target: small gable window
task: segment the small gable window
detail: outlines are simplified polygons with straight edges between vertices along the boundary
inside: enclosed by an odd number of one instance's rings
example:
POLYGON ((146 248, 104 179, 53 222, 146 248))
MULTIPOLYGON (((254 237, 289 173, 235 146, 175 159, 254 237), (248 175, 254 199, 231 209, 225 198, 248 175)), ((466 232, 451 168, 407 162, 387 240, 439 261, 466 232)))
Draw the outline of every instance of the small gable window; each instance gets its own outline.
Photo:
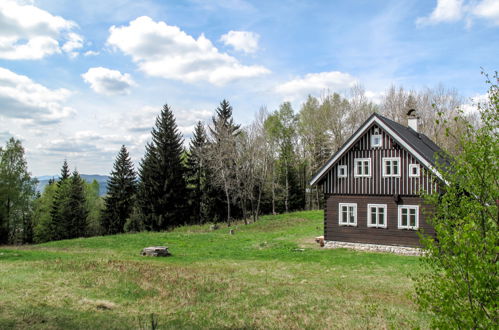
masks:
POLYGON ((371 159, 369 158, 358 158, 354 159, 354 176, 357 177, 370 177, 371 175, 371 159))
POLYGON ((383 158, 383 177, 399 177, 400 175, 400 157, 385 157, 387 158, 383 158))
POLYGON ((338 177, 341 178, 346 178, 348 176, 347 171, 347 165, 339 165, 338 168, 338 177))
POLYGON ((371 147, 382 147, 382 139, 381 134, 375 134, 371 135, 371 147))
POLYGON ((419 164, 409 164, 409 177, 419 177, 420 175, 420 168, 419 164))
POLYGON ((398 208, 398 229, 411 229, 415 230, 418 229, 419 223, 419 206, 415 205, 400 205, 398 208))
POLYGON ((342 226, 356 226, 357 224, 357 204, 355 203, 339 203, 339 225, 342 226))

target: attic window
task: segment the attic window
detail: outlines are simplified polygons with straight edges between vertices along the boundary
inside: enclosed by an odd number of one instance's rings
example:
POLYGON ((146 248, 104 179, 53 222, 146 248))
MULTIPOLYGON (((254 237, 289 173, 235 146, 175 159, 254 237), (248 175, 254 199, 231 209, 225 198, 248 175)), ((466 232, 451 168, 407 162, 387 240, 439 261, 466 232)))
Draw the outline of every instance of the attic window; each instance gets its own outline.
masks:
POLYGON ((409 164, 409 177, 419 177, 420 175, 420 168, 419 164, 409 164))
POLYGON ((382 159, 383 161, 383 177, 400 177, 400 157, 386 157, 382 159))
POLYGON ((381 134, 375 134, 371 135, 371 147, 382 147, 382 139, 381 134))
POLYGON ((341 178, 346 178, 348 176, 347 171, 347 165, 339 165, 338 168, 338 177, 341 178))
POLYGON ((371 177, 371 159, 369 158, 355 158, 354 161, 354 177, 371 177))

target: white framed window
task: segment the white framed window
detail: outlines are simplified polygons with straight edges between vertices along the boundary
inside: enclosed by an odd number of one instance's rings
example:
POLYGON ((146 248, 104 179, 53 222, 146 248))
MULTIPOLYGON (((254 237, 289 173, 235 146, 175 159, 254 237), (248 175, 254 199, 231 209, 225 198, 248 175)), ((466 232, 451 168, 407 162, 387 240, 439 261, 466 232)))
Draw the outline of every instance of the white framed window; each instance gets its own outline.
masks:
POLYGON ((382 159, 383 165, 383 177, 399 177, 400 175, 400 157, 386 157, 382 159))
POLYGON ((370 177, 371 175, 371 159, 369 158, 355 158, 354 161, 354 177, 370 177))
POLYGON ((338 168, 338 177, 341 178, 346 178, 348 176, 347 169, 347 165, 339 165, 338 168))
POLYGON ((387 228, 387 205, 385 204, 368 204, 367 209, 367 227, 387 228))
POLYGON ((415 230, 419 228, 419 205, 398 205, 398 229, 411 229, 415 230))
POLYGON ((339 203, 338 213, 339 215, 339 225, 342 226, 357 226, 357 204, 355 203, 339 203))
POLYGON ((409 177, 419 177, 420 175, 420 168, 419 164, 409 164, 409 177))
POLYGON ((381 134, 375 134, 371 135, 371 147, 382 147, 382 138, 381 134))

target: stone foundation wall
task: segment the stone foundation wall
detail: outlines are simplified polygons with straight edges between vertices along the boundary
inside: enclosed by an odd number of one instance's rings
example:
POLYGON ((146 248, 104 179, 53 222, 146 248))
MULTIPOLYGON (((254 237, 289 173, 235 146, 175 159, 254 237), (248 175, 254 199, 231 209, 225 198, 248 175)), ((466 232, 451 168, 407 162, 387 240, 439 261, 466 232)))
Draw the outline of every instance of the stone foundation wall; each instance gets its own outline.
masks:
POLYGON ((399 246, 395 246, 372 244, 356 243, 333 241, 325 241, 324 248, 328 248, 332 249, 337 248, 347 248, 361 251, 378 252, 385 252, 397 254, 401 255, 418 256, 422 255, 422 250, 418 248, 407 247, 399 246))

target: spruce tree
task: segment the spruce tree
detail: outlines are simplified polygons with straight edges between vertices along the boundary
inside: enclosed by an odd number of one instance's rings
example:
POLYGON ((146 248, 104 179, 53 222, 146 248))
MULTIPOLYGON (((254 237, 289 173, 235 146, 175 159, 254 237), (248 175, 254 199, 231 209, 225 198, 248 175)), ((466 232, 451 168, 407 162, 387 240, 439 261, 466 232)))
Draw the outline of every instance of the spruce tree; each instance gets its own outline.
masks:
POLYGON ((85 236, 87 232, 87 223, 88 211, 86 206, 86 202, 84 188, 85 183, 76 170, 75 170, 69 180, 69 194, 63 201, 61 209, 66 229, 66 238, 76 238, 85 236))
POLYGON ((189 145, 189 149, 187 161, 187 180, 189 191, 189 204, 191 212, 191 223, 202 223, 207 220, 206 185, 206 166, 205 164, 207 140, 205 129, 201 121, 199 121, 196 126, 193 135, 189 145))
POLYGON ((114 234, 124 232, 124 226, 126 221, 132 213, 137 185, 137 180, 133 165, 126 147, 123 145, 114 163, 113 170, 107 184, 108 192, 104 200, 105 206, 101 218, 101 224, 106 234, 114 234))
POLYGON ((187 201, 186 197, 187 189, 185 178, 185 168, 182 160, 183 144, 182 136, 177 127, 173 113, 169 106, 165 104, 160 114, 156 119, 155 126, 152 130, 152 142, 146 145, 146 153, 140 165, 139 174, 140 181, 137 197, 137 202, 142 214, 145 229, 155 231, 164 230, 182 224, 186 222, 187 201))
POLYGON ((234 157, 236 153, 236 138, 240 131, 240 125, 235 125, 232 115, 232 108, 227 100, 223 100, 220 105, 216 110, 216 116, 212 118, 212 125, 210 128, 209 161, 208 163, 211 171, 210 176, 213 180, 214 184, 222 191, 225 198, 226 214, 225 218, 229 226, 230 224, 232 215, 233 193, 235 188, 237 190, 235 176, 235 162, 234 157))
POLYGON ((59 179, 57 182, 57 188, 53 199, 51 208, 50 215, 51 220, 49 224, 49 240, 58 240, 66 238, 67 234, 66 233, 66 226, 61 207, 63 203, 69 192, 69 172, 68 165, 65 159, 63 165, 61 169, 61 174, 59 179))

